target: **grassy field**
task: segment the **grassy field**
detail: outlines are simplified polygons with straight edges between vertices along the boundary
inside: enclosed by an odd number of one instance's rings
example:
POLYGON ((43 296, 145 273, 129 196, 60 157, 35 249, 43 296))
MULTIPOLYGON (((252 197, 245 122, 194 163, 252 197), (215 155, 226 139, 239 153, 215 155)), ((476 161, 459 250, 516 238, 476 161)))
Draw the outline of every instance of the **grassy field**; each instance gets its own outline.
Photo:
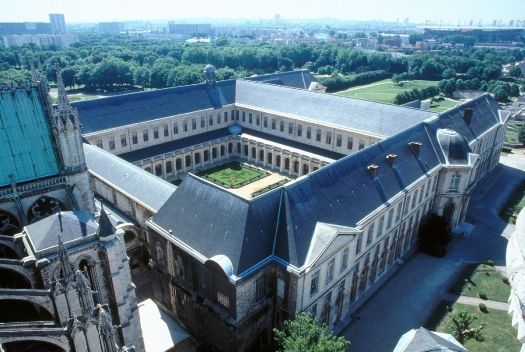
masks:
MULTIPOLYGON (((485 335, 485 340, 481 342, 476 341, 472 339, 465 341, 464 345, 469 351, 484 352, 508 352, 519 351, 521 346, 516 337, 517 331, 511 327, 511 318, 506 311, 501 311, 492 309, 488 309, 488 313, 481 312, 477 306, 473 306, 460 304, 454 304, 449 308, 456 312, 459 310, 464 310, 475 315, 478 319, 473 322, 471 327, 477 328, 481 322, 487 323, 483 331, 485 335)), ((441 302, 425 325, 427 329, 440 332, 452 333, 448 329, 448 325, 450 321, 449 312, 447 309, 449 302, 441 302)))
POLYGON ((433 101, 430 106, 431 107, 430 111, 438 113, 440 113, 450 109, 456 106, 461 103, 460 101, 456 101, 451 99, 443 99, 439 101, 433 101))
POLYGON ((510 223, 515 224, 516 218, 519 213, 525 206, 525 180, 518 185, 518 186, 511 196, 507 201, 501 210, 499 215, 505 221, 510 223))
POLYGON ((335 93, 338 95, 357 98, 379 102, 388 103, 393 103, 396 95, 405 91, 408 91, 416 88, 419 89, 425 88, 429 86, 434 86, 438 84, 438 81, 417 80, 406 82, 401 86, 395 84, 389 79, 377 82, 368 85, 351 88, 347 90, 335 93))
POLYGON ((493 267, 485 264, 480 264, 478 265, 470 265, 466 267, 464 273, 452 287, 451 290, 452 293, 472 297, 480 297, 480 294, 485 294, 488 300, 502 302, 507 302, 510 294, 510 285, 504 282, 504 276, 493 267))
POLYGON ((239 188, 264 177, 270 174, 245 164, 241 164, 236 162, 232 162, 203 172, 198 174, 200 177, 226 188, 239 188))

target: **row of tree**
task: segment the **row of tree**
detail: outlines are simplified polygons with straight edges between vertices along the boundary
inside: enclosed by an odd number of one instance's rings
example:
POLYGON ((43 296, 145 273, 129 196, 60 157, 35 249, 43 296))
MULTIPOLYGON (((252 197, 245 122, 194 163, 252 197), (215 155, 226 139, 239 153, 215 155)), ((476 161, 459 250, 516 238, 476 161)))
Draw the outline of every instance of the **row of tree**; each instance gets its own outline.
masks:
POLYGON ((327 87, 327 92, 331 92, 343 90, 355 86, 362 85, 382 80, 391 77, 391 74, 385 71, 380 70, 376 71, 372 71, 348 76, 339 75, 335 75, 327 78, 320 78, 320 82, 327 87))

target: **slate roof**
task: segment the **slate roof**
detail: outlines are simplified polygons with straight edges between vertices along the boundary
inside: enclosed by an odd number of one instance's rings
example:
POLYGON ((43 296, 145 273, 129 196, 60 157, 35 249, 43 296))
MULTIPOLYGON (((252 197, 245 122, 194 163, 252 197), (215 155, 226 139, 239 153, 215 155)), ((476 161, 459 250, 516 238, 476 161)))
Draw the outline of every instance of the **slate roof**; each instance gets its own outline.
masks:
POLYGON ((265 258, 271 254, 277 219, 279 209, 280 191, 267 193, 264 197, 257 197, 250 201, 246 200, 195 176, 189 174, 175 192, 153 218, 153 222, 167 230, 172 230, 173 235, 208 258, 218 255, 226 255, 232 263, 234 274, 242 272, 265 258))
POLYGON ((398 342, 393 352, 427 352, 432 351, 455 352, 467 352, 467 349, 462 346, 452 335, 448 334, 430 331, 422 327, 417 330, 413 329, 403 335, 398 342))
POLYGON ((251 82, 244 80, 236 80, 236 104, 239 104, 264 109, 285 115, 301 117, 317 123, 334 125, 369 134, 374 134, 380 136, 391 136, 420 122, 435 115, 434 113, 387 104, 383 104, 369 101, 323 93, 319 93, 257 82, 251 82))
POLYGON ((213 108, 220 108, 225 105, 234 103, 235 93, 235 80, 227 80, 217 82, 215 89, 209 89, 205 83, 197 84, 121 95, 72 103, 71 105, 77 109, 82 126, 81 130, 83 134, 109 129, 175 115, 213 108))
POLYGON ((119 157, 129 162, 133 162, 149 158, 173 151, 182 149, 193 146, 197 144, 208 142, 227 136, 231 134, 228 128, 223 128, 183 138, 141 149, 118 155, 119 157))
POLYGON ((278 85, 308 90, 312 82, 317 82, 317 79, 307 70, 294 70, 296 71, 280 72, 271 74, 267 74, 255 76, 244 78, 245 80, 261 82, 278 85))
POLYGON ((142 203, 154 211, 159 210, 177 187, 118 157, 104 150, 92 145, 84 144, 84 151, 87 166, 89 170, 108 182, 112 184, 115 188, 133 196, 138 202, 142 203))
POLYGON ((25 231, 31 243, 32 248, 38 252, 58 245, 57 235, 59 232, 64 243, 77 240, 91 235, 95 235, 98 228, 98 225, 93 217, 88 212, 82 211, 68 211, 64 212, 56 213, 36 222, 26 226, 25 231))

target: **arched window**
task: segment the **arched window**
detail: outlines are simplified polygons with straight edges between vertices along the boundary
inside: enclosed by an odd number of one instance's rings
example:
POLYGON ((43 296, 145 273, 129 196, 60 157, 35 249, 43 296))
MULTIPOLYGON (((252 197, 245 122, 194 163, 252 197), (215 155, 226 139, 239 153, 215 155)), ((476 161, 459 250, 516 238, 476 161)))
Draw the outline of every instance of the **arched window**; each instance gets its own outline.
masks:
POLYGON ((32 223, 55 213, 59 211, 65 209, 61 202, 56 199, 51 197, 43 196, 33 203, 30 208, 28 212, 28 220, 32 223))
POLYGON ((453 192, 457 192, 459 188, 459 184, 462 176, 457 173, 453 175, 452 174, 449 187, 449 191, 453 192))
POLYGON ((231 154, 233 153, 233 145, 232 143, 228 143, 228 153, 231 154))
POLYGON ((171 161, 167 161, 166 164, 166 173, 171 173, 173 172, 172 163, 171 161))
POLYGON ((289 170, 290 168, 290 160, 289 158, 285 158, 284 169, 289 170))
POLYGON ((293 167, 293 171, 294 173, 298 173, 299 171, 299 161, 294 161, 293 167))
POLYGON ((185 164, 186 168, 187 168, 191 167, 192 163, 191 160, 191 156, 189 155, 188 154, 185 158, 185 164))
POLYGON ((182 169, 182 160, 179 158, 177 158, 175 162, 175 167, 177 171, 182 169))
POLYGON ((281 165, 281 156, 279 155, 276 156, 276 161, 275 163, 276 167, 280 167, 281 165))
POLYGON ((194 154, 194 161, 195 165, 201 164, 200 163, 200 153, 198 152, 194 154))
POLYGON ((203 156, 204 158, 204 162, 205 162, 209 161, 210 157, 209 152, 208 150, 204 150, 203 156))
POLYGON ((251 152, 251 158, 255 160, 256 158, 256 148, 254 147, 252 147, 251 152))
POLYGON ((0 211, 0 235, 2 235, 11 236, 20 232, 21 231, 19 222, 18 221, 15 216, 9 213, 4 211, 0 211))
POLYGON ((155 175, 158 176, 162 176, 162 166, 161 164, 157 164, 155 167, 155 175))
POLYGON ((99 294, 99 286, 96 271, 95 265, 90 259, 84 258, 79 262, 78 267, 81 271, 83 271, 85 275, 88 279, 93 293, 93 299, 95 304, 101 302, 99 294))
POLYGON ((303 169, 302 174, 304 175, 308 174, 309 170, 309 168, 308 164, 303 164, 303 169))
POLYGON ((267 153, 267 163, 272 164, 272 153, 267 153))
POLYGON ((259 152, 259 160, 260 162, 264 162, 264 152, 265 151, 261 150, 259 152))
POLYGON ((145 170, 146 171, 150 173, 151 173, 152 169, 151 171, 151 167, 146 167, 145 170))
POLYGON ((212 149, 212 159, 216 159, 217 157, 217 150, 214 146, 212 149))

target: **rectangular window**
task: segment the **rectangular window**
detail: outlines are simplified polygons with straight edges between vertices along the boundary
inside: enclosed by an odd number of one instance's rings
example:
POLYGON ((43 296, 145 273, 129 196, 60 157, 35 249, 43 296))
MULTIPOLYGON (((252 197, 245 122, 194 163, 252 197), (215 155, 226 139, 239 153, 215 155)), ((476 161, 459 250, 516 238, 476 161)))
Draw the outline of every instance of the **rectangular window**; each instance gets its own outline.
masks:
POLYGON ((255 286, 255 301, 259 301, 263 299, 265 295, 265 279, 264 274, 263 274, 256 279, 255 286))
POLYGON ((352 137, 348 137, 347 144, 347 149, 352 150, 353 148, 353 139, 352 137))
POLYGON ((451 178, 449 187, 449 191, 457 192, 459 188, 459 185, 461 176, 459 174, 455 174, 451 176, 451 178))
POLYGON ((163 133, 164 137, 168 137, 169 135, 169 127, 166 123, 164 126, 163 124, 163 133))
POLYGON ((122 134, 121 133, 120 138, 121 147, 126 147, 127 145, 127 138, 126 134, 122 134))
POLYGON ((341 263, 340 272, 343 272, 348 266, 348 259, 349 253, 349 249, 348 247, 344 249, 342 253, 342 258, 341 263))
POLYGON ((102 149, 103 147, 102 141, 101 139, 97 139, 95 143, 96 146, 102 149))
POLYGON ((400 221, 402 209, 402 203, 401 201, 398 205, 397 209, 396 214, 395 222, 398 223, 400 221))
POLYGON ((411 207, 413 209, 415 207, 416 203, 419 190, 416 190, 415 194, 413 195, 411 207))
POLYGON ((307 127, 307 131, 306 135, 307 139, 311 139, 311 136, 312 132, 311 127, 307 127))
POLYGON ((342 145, 342 136, 341 134, 337 134, 336 137, 336 145, 337 147, 341 147, 342 145))
POLYGON ((195 130, 197 127, 196 120, 194 117, 192 120, 192 130, 195 130))
MULTIPOLYGON (((239 121, 239 110, 236 110, 235 113, 235 117, 236 121, 239 121)), ((232 112, 232 121, 233 119, 233 110, 232 112)))
POLYGON ((248 123, 249 122, 251 125, 252 123, 252 113, 249 113, 248 123))
POLYGON ((208 126, 213 126, 213 117, 210 117, 209 120, 208 124, 210 125, 208 126))
POLYGON ((390 229, 392 225, 393 215, 394 213, 394 209, 390 209, 388 214, 387 225, 387 229, 390 229))
POLYGON ((381 216, 380 220, 379 221, 379 226, 378 226, 376 238, 379 238, 381 235, 383 231, 384 220, 384 216, 381 216))
POLYGON ((362 245, 362 234, 359 234, 358 237, 356 245, 356 255, 360 253, 362 245))
POLYGON ((310 295, 311 296, 315 295, 318 291, 319 287, 319 270, 317 270, 312 276, 311 280, 310 295))
POLYGON ((263 118, 263 127, 266 128, 268 127, 268 118, 269 117, 265 116, 263 118))
POLYGON ((299 124, 297 127, 297 135, 298 137, 302 137, 302 125, 299 124))
POLYGON ((367 239, 366 244, 368 245, 372 242, 374 231, 374 223, 371 223, 367 235, 367 239))
POLYGON ((365 145, 365 141, 361 139, 359 141, 359 150, 364 149, 365 145))
POLYGON ((328 131, 326 134, 326 140, 325 138, 326 144, 331 145, 332 143, 332 133, 328 131))
POLYGON ((228 296, 223 293, 219 291, 217 291, 217 302, 223 306, 224 307, 229 309, 230 307, 230 300, 228 296))
POLYGON ((425 197, 428 197, 430 188, 430 182, 426 182, 425 185, 425 197))
POLYGON ((288 123, 288 132, 289 134, 293 134, 293 123, 288 123))
POLYGON ((334 258, 329 261, 327 269, 326 281, 326 285, 327 284, 333 280, 335 263, 335 258, 334 258))
POLYGON ((424 189, 420 189, 419 199, 418 200, 418 204, 420 204, 422 202, 424 193, 423 190, 424 189))
POLYGON ((404 204, 406 204, 404 214, 406 215, 408 213, 410 202, 411 197, 409 194, 406 199, 406 203, 404 204))
POLYGON ((183 123, 183 132, 187 132, 188 130, 188 124, 187 120, 184 120, 183 123))
MULTIPOLYGON (((228 122, 228 112, 224 112, 224 122, 228 122)), ((233 121, 234 118, 234 111, 231 111, 231 115, 233 121)))
POLYGON ((317 316, 317 300, 312 306, 310 309, 310 313, 313 319, 316 320, 317 316))
POLYGON ((109 148, 110 150, 114 150, 115 148, 115 144, 114 137, 112 136, 110 137, 109 138, 108 142, 109 148))
POLYGON ((154 139, 158 139, 159 137, 159 129, 158 127, 154 127, 153 133, 154 135, 154 139))
POLYGON ((285 126, 284 121, 280 121, 280 132, 284 132, 284 128, 285 126))
POLYGON ((143 132, 143 141, 146 142, 149 140, 149 134, 147 129, 144 129, 143 132))
POLYGON ((260 118, 258 114, 256 116, 256 125, 259 126, 260 124, 260 118))
POLYGON ((246 113, 244 110, 242 113, 242 122, 246 122, 246 113))
POLYGON ((276 119, 272 119, 272 123, 271 127, 273 131, 274 130, 276 129, 276 119))
POLYGON ((138 132, 134 131, 132 133, 132 142, 133 144, 137 144, 138 142, 138 138, 137 133, 138 132))
MULTIPOLYGON (((202 116, 200 118, 200 126, 201 128, 205 128, 205 118, 206 117, 202 116)), ((212 116, 211 118, 210 116, 210 120, 213 120, 212 116)))
POLYGON ((178 124, 179 123, 175 122, 173 124, 173 132, 174 134, 178 134, 179 133, 178 124))

